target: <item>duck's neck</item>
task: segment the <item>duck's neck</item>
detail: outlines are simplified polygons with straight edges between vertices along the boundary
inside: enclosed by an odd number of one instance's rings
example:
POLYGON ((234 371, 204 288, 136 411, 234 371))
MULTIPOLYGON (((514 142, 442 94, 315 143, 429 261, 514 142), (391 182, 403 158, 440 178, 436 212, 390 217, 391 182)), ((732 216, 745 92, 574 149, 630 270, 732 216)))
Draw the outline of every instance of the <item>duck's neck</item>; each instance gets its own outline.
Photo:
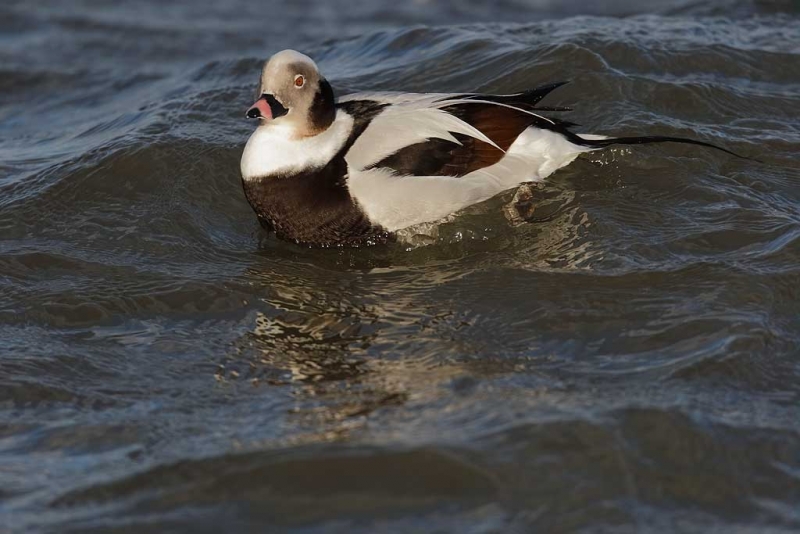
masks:
POLYGON ((246 144, 241 161, 241 173, 245 181, 274 176, 280 176, 300 172, 309 169, 317 169, 325 166, 336 156, 347 141, 352 130, 353 120, 347 113, 338 112, 333 122, 319 134, 306 137, 299 137, 293 127, 276 124, 266 124, 258 127, 253 133, 246 144))

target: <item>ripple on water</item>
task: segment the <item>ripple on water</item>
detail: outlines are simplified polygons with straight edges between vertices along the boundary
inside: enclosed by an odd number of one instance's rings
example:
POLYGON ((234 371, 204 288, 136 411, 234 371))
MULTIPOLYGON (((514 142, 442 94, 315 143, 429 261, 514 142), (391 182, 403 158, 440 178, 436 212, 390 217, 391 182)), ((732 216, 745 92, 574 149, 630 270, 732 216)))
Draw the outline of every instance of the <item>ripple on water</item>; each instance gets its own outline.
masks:
MULTIPOLYGON (((13 531, 249 530, 263 524, 282 532, 442 531, 446 532, 789 529, 798 527, 798 301, 798 49, 800 27, 789 2, 659 0, 648 7, 673 16, 551 18, 578 10, 576 2, 374 3, 266 6, 234 0, 235 9, 171 6, 108 6, 100 12, 90 4, 1 5, 0 108, 0 466, 4 514, 13 531), (574 107, 569 116, 585 133, 693 135, 765 161, 760 164, 688 146, 625 147, 587 155, 542 183, 511 190, 392 246, 353 250, 310 250, 264 235, 241 193, 237 161, 252 125, 244 120, 264 57, 291 45, 314 56, 338 90, 512 91, 559 80, 572 81, 547 98, 550 104, 574 107), (278 13, 282 23, 264 28, 265 18, 278 13), (444 20, 479 24, 435 27, 444 20)), ((602 15, 628 14, 642 8, 623 0, 582 7, 602 15)))

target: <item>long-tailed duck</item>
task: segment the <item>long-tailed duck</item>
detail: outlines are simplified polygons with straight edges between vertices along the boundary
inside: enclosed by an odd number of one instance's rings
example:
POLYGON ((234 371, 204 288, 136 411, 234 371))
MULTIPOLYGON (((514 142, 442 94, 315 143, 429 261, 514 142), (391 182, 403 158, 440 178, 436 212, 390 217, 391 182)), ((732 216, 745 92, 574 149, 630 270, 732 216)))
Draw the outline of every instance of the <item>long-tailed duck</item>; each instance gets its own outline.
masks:
POLYGON ((289 49, 274 55, 263 67, 258 99, 246 114, 260 123, 247 142, 240 165, 246 197, 263 225, 284 239, 310 246, 356 246, 388 242, 396 231, 421 223, 435 221, 525 182, 540 180, 573 161, 579 154, 613 145, 664 142, 688 143, 732 152, 698 140, 659 136, 610 138, 571 132, 572 123, 544 116, 539 113, 566 111, 570 108, 537 106, 541 99, 564 83, 555 83, 512 95, 380 93, 353 93, 336 101, 331 86, 309 57, 289 49))

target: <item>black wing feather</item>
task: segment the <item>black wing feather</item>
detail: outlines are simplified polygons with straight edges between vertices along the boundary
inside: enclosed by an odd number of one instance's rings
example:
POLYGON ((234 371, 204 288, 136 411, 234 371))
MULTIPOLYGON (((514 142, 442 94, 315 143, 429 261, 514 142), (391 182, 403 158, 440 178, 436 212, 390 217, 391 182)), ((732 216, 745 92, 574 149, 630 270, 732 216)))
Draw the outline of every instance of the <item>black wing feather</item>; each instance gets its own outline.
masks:
MULTIPOLYGON (((554 90, 570 82, 563 81, 544 85, 519 93, 507 95, 497 95, 467 94, 460 96, 461 99, 470 100, 478 100, 508 105, 522 109, 529 110, 533 110, 538 103, 554 90)), ((570 111, 573 109, 566 107, 550 107, 546 108, 536 108, 541 111, 570 111)))

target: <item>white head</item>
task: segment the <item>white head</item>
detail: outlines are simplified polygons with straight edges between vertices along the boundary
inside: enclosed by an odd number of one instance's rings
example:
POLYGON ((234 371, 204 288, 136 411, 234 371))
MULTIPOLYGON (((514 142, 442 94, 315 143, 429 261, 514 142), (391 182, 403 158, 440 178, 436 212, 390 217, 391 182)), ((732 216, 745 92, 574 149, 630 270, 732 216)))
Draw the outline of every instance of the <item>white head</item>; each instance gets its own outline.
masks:
POLYGON ((247 117, 259 120, 261 127, 280 124, 289 127, 296 137, 307 137, 316 135, 327 129, 333 121, 335 116, 334 96, 330 84, 320 73, 316 64, 307 56, 293 50, 284 50, 272 56, 265 64, 262 71, 258 98, 254 104, 247 112, 247 117))

